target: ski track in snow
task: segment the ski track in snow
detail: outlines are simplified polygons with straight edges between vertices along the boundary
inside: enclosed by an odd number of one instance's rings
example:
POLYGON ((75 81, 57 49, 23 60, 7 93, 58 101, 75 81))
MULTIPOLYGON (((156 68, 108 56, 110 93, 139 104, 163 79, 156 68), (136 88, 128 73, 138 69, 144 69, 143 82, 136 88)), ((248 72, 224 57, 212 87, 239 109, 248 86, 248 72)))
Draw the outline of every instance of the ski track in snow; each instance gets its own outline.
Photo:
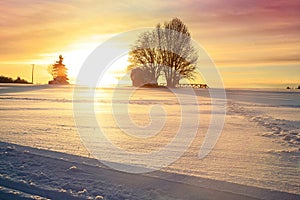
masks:
MULTIPOLYGON (((247 118, 249 121, 254 122, 265 129, 265 133, 262 136, 273 138, 277 141, 279 140, 290 145, 294 149, 290 151, 300 151, 300 121, 293 121, 282 119, 275 118, 263 112, 259 111, 259 107, 264 105, 255 105, 256 109, 255 109, 250 105, 234 102, 230 102, 228 109, 228 114, 239 114, 247 118), (251 109, 247 107, 253 108, 251 109)), ((288 152, 289 150, 285 150, 288 152)))

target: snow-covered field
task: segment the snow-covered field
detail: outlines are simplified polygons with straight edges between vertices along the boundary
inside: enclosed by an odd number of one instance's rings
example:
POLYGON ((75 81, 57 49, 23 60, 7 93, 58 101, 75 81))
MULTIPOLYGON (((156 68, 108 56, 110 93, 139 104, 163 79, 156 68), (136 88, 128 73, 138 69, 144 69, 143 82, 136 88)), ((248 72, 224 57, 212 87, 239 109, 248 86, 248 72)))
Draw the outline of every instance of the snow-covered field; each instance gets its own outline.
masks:
MULTIPOLYGON (((204 159, 199 159, 198 154, 211 120, 211 100, 207 90, 203 89, 196 90, 198 107, 192 103, 191 96, 185 93, 184 89, 178 89, 178 93, 183 94, 185 110, 189 112, 190 123, 184 124, 184 130, 189 131, 193 126, 193 119, 198 116, 200 120, 196 135, 189 147, 178 160, 156 172, 135 175, 116 171, 95 160, 83 144, 74 121, 73 104, 73 86, 56 87, 50 86, 15 86, 2 84, 0 88, 0 106, 1 126, 0 135, 1 157, 0 161, 1 187, 0 197, 8 199, 11 194, 14 198, 27 199, 33 194, 42 197, 61 199, 89 198, 94 199, 212 199, 243 199, 247 198, 272 199, 297 199, 300 194, 300 179, 299 175, 300 163, 300 92, 295 90, 265 90, 233 89, 227 90, 227 104, 224 128, 213 150, 204 159)), ((176 134, 181 125, 182 106, 174 94, 165 89, 138 89, 128 102, 123 99, 129 89, 123 88, 118 90, 115 97, 112 89, 96 89, 94 110, 97 120, 106 137, 116 146, 126 152, 148 153, 162 149, 176 134), (128 114, 135 125, 142 127, 157 121, 166 121, 158 133, 148 138, 136 138, 123 133, 134 131, 132 127, 118 128, 118 119, 112 115, 112 111, 121 116, 128 114), (162 106, 151 115, 156 119, 151 119, 149 112, 152 105, 162 106), (122 109, 124 104, 128 105, 128 110, 122 109)), ((124 155, 112 151, 114 146, 102 144, 104 148, 97 149, 98 157, 105 163, 139 164, 139 159, 129 159, 124 155)), ((166 157, 146 157, 141 167, 154 168, 167 158, 166 157)), ((86 127, 79 127, 82 132, 93 133, 97 127, 86 122, 86 127)), ((180 142, 176 148, 170 148, 170 157, 180 150, 180 142)), ((76 99, 77 103, 84 105, 89 101, 83 95, 82 99, 76 99)), ((149 126, 149 129, 154 132, 156 127, 149 126)), ((82 120, 89 120, 83 115, 82 120)))

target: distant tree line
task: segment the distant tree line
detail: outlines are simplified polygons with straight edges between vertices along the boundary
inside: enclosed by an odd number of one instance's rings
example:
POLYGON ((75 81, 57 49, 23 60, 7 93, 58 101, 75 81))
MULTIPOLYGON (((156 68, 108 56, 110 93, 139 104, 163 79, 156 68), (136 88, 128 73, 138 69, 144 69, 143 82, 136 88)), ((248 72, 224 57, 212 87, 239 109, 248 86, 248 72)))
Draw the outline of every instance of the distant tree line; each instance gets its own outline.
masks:
POLYGON ((22 79, 19 77, 16 78, 18 79, 9 78, 11 77, 0 76, 0 83, 18 83, 27 84, 31 83, 27 81, 26 80, 22 79))
MULTIPOLYGON (((292 88, 289 86, 287 86, 286 89, 294 89, 292 88)), ((296 88, 295 89, 300 89, 300 85, 296 88)))

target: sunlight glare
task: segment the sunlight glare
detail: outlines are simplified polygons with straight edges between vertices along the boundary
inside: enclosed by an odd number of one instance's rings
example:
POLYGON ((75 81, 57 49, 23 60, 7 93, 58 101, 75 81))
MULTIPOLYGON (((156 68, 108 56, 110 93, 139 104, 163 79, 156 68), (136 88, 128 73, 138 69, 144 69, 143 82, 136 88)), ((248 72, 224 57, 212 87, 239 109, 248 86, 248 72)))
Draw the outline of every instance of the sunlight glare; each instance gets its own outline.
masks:
POLYGON ((128 59, 128 55, 125 55, 115 60, 109 67, 106 71, 103 77, 99 77, 97 87, 114 87, 117 85, 122 85, 127 86, 131 85, 131 83, 128 72, 127 73, 128 59))

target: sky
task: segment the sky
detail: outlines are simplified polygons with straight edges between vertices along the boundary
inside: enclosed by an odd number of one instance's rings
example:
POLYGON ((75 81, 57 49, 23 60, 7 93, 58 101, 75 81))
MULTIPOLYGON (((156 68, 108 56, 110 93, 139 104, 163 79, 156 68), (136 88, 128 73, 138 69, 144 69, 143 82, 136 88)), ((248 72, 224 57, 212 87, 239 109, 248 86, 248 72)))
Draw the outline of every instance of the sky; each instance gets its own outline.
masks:
MULTIPOLYGON (((180 18, 188 27, 193 39, 205 49, 212 59, 217 67, 223 80, 225 87, 253 87, 257 88, 275 87, 280 88, 288 86, 297 87, 300 83, 300 1, 296 0, 169 0, 162 1, 158 0, 125 0, 121 1, 101 0, 53 0, 49 1, 39 0, 0 0, 0 75, 9 76, 15 78, 19 76, 31 81, 31 66, 35 63, 35 83, 47 83, 51 78, 47 71, 47 66, 58 60, 59 53, 63 55, 65 64, 69 69, 69 78, 74 83, 82 64, 90 53, 103 42, 117 34, 134 29, 146 27, 153 27, 158 23, 170 20, 175 17, 180 18)), ((109 72, 105 78, 106 82, 115 82, 120 74, 126 70, 126 56, 119 61, 112 65, 109 72)))

